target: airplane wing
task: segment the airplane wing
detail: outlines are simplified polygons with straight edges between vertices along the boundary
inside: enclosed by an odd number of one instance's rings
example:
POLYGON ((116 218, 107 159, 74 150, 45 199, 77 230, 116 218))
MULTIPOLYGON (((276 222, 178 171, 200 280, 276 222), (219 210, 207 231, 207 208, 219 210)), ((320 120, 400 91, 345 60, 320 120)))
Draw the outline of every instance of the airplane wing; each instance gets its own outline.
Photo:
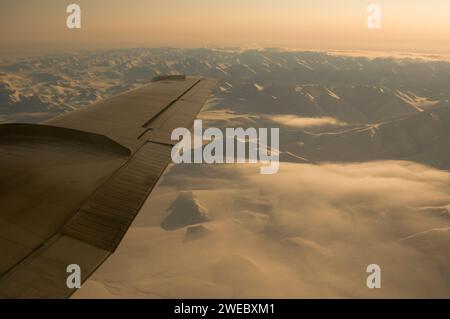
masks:
POLYGON ((170 138, 172 130, 177 127, 189 128, 215 85, 215 80, 194 77, 176 76, 161 76, 153 79, 151 84, 99 102, 85 108, 60 116, 41 124, 0 124, 0 298, 56 298, 69 297, 75 290, 67 288, 67 265, 78 264, 81 268, 82 281, 86 280, 115 250, 169 162, 173 143, 170 138))

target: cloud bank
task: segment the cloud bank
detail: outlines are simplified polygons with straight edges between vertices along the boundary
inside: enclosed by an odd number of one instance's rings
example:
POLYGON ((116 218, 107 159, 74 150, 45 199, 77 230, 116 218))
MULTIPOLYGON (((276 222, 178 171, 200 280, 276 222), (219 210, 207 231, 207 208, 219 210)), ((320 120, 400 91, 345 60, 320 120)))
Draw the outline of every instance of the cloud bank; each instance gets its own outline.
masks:
POLYGON ((343 126, 347 124, 332 117, 300 117, 293 115, 276 115, 270 117, 271 120, 281 125, 286 126, 297 128, 309 128, 313 127, 334 126, 343 126))
POLYGON ((373 163, 339 165, 335 164, 320 165, 281 163, 280 173, 269 177, 259 174, 258 168, 251 165, 208 166, 200 165, 173 166, 166 174, 147 202, 116 253, 108 260, 74 297, 218 298, 261 297, 450 297, 450 255, 447 250, 450 243, 450 183, 450 174, 410 162, 372 162, 373 163), (210 222, 202 224, 206 231, 186 242, 187 227, 171 231, 162 230, 160 223, 170 213, 169 206, 184 191, 191 191, 193 200, 208 209, 210 222), (382 289, 371 290, 366 287, 366 266, 373 263, 380 264, 382 271, 382 289))

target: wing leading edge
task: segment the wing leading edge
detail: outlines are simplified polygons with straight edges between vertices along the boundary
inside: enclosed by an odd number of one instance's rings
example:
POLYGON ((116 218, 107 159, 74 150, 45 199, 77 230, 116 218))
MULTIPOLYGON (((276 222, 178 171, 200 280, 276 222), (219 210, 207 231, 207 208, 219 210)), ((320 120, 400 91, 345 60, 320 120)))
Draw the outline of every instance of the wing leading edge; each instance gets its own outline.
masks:
POLYGON ((0 298, 60 298, 70 296, 74 291, 66 286, 68 264, 77 264, 81 267, 82 281, 86 280, 115 250, 169 162, 173 143, 170 139, 171 131, 177 127, 191 127, 193 121, 209 96, 215 84, 214 80, 194 77, 174 76, 163 76, 157 78, 149 85, 94 104, 86 108, 63 115, 40 125, 24 124, 0 124, 0 234, 0 298))

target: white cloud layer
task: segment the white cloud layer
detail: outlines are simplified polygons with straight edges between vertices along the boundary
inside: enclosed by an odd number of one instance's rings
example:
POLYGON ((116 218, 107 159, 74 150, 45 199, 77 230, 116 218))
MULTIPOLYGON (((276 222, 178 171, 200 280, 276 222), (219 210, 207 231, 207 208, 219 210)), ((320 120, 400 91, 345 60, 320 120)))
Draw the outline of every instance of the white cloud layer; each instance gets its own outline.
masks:
POLYGON ((371 162, 373 163, 338 165, 281 164, 279 173, 269 177, 258 174, 258 170, 248 165, 209 166, 191 165, 173 167, 164 177, 159 186, 153 193, 117 251, 74 297, 162 297, 167 298, 210 297, 450 297, 450 252, 450 216, 448 208, 450 201, 450 174, 409 162, 371 162), (168 213, 167 209, 180 192, 191 190, 195 199, 207 209, 211 220, 203 224, 208 231, 198 239, 185 241, 186 227, 173 231, 164 231, 159 225, 168 213), (373 263, 380 264, 382 271, 382 289, 371 290, 366 287, 366 266, 373 263))
POLYGON ((300 117, 293 115, 276 115, 270 117, 271 120, 282 125, 297 128, 309 128, 313 127, 334 126, 343 126, 347 124, 332 117, 300 117))

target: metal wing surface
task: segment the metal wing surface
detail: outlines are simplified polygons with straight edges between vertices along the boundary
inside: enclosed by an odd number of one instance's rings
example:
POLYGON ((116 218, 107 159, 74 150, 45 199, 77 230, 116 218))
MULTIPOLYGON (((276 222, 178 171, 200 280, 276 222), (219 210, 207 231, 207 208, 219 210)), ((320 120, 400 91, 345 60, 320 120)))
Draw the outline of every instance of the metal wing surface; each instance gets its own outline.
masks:
POLYGON ((196 77, 174 76, 161 76, 154 79, 151 84, 99 102, 80 110, 63 115, 41 124, 4 124, 0 126, 0 298, 62 298, 70 296, 74 291, 66 286, 68 264, 77 264, 81 266, 82 281, 86 280, 115 250, 169 162, 173 143, 170 139, 171 131, 177 127, 189 128, 215 86, 215 80, 196 77))

